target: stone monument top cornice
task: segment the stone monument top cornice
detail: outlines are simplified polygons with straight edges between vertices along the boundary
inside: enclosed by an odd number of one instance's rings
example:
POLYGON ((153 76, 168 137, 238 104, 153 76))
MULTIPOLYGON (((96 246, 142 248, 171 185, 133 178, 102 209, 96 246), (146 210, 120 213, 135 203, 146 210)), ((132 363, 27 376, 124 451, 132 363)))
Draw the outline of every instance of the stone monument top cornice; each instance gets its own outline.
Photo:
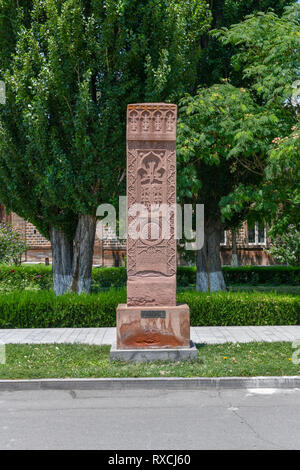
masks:
POLYGON ((176 141, 177 109, 177 105, 166 103, 137 103, 127 105, 127 140, 137 140, 160 141, 176 141))

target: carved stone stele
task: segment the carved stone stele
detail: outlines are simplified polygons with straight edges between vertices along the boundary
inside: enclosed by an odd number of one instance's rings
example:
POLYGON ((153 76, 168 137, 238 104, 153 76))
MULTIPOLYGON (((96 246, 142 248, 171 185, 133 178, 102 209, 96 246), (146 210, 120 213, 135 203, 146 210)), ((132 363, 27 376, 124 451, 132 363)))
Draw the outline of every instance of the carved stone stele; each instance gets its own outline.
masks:
POLYGON ((189 309, 187 305, 176 306, 176 270, 177 266, 176 255, 176 138, 177 106, 173 104, 157 103, 127 105, 127 261, 127 305, 119 305, 117 311, 117 348, 164 348, 189 347, 190 336, 189 309), (154 311, 154 318, 142 318, 141 313, 144 308, 150 308, 154 311), (158 308, 164 312, 163 318, 155 318, 155 312, 158 308))
MULTIPOLYGON (((143 204, 149 211, 142 220, 141 235, 140 239, 132 238, 129 231, 127 239, 127 306, 143 306, 176 305, 176 250, 175 227, 176 183, 176 129, 177 107, 172 104, 154 104, 143 104, 129 105, 127 112, 127 194, 128 208, 133 207, 137 204, 143 204), (157 205, 170 209, 168 214, 158 214, 150 219, 150 210, 157 205), (165 226, 169 233, 162 233, 165 226)), ((128 228, 134 221, 134 216, 128 215, 128 228)))

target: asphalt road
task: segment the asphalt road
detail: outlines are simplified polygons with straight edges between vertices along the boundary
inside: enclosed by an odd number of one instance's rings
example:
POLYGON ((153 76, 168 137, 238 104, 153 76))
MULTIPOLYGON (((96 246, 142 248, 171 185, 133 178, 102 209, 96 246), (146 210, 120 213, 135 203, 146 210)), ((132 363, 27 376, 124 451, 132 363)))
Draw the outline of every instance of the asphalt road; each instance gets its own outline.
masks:
POLYGON ((111 449, 115 450, 177 449, 300 449, 300 390, 287 390, 257 389, 255 390, 191 391, 143 391, 36 391, 0 392, 0 449, 111 449))

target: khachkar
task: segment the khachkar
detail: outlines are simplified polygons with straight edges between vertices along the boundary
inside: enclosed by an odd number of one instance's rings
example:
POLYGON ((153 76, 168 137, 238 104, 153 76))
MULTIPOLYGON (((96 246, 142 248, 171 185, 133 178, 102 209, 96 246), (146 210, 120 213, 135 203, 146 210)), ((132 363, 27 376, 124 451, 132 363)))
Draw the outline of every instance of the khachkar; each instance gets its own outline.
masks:
POLYGON ((140 361, 145 360, 166 359, 171 360, 190 359, 196 357, 197 351, 190 343, 190 317, 188 305, 176 305, 176 133, 177 105, 160 103, 130 104, 127 110, 127 282, 127 304, 120 304, 117 309, 117 337, 116 346, 111 349, 111 359, 135 360, 140 361))

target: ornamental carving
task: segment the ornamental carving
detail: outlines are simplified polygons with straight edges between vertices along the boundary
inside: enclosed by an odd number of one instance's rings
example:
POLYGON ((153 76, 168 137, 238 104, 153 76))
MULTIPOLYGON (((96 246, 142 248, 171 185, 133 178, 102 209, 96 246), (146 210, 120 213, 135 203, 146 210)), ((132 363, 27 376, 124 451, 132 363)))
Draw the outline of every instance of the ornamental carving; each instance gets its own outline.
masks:
POLYGON ((143 104, 129 105, 128 108, 127 131, 127 140, 149 140, 176 141, 176 131, 177 109, 176 105, 160 104, 143 104))
MULTIPOLYGON (((136 233, 129 230, 127 241, 127 268, 129 283, 142 282, 142 279, 161 276, 165 279, 172 279, 172 291, 176 292, 176 197, 176 106, 167 104, 128 105, 127 122, 127 186, 128 208, 137 207, 145 207, 146 211, 141 214, 134 212, 128 214, 128 227, 134 226, 139 234, 136 239, 132 234, 136 233), (167 214, 161 208, 171 208, 167 214), (168 226, 167 237, 165 230, 168 226), (134 206, 139 204, 144 206, 134 206)), ((127 303, 133 305, 136 300, 132 290, 127 303)))

